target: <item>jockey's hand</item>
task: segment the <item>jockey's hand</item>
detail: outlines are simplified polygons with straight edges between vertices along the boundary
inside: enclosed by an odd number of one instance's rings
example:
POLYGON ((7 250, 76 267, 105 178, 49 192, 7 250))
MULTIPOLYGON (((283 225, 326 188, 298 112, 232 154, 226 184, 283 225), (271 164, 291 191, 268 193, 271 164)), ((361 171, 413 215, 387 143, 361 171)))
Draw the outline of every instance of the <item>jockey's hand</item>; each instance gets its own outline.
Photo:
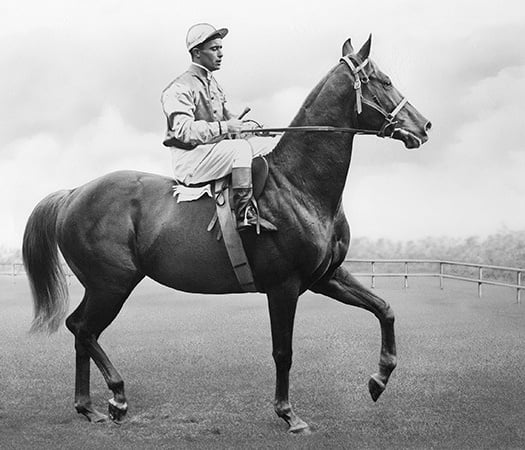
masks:
POLYGON ((231 134, 235 134, 240 132, 243 128, 243 121, 235 118, 232 118, 226 122, 228 127, 227 132, 231 134))
POLYGON ((261 128, 261 125, 257 122, 253 120, 248 119, 243 122, 242 132, 237 136, 242 139, 248 139, 254 136, 256 136, 256 133, 250 132, 244 132, 247 130, 253 130, 259 128, 261 128))

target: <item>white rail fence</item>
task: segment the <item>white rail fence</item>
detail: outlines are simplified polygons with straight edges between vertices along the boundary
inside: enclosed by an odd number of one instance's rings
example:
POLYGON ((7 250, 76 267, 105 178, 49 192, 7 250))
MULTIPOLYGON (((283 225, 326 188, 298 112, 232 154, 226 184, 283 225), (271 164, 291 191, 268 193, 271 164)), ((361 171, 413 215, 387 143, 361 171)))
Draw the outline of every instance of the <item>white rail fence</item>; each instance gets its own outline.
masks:
POLYGON ((376 277, 400 277, 404 279, 404 287, 409 288, 408 278, 421 277, 437 277, 440 281, 440 288, 444 289, 444 280, 449 279, 477 283, 478 289, 478 296, 482 298, 482 285, 491 285, 511 288, 516 290, 516 302, 521 304, 521 292, 525 287, 522 283, 522 275, 525 269, 509 267, 439 260, 397 259, 346 259, 345 263, 352 265, 361 264, 370 265, 371 272, 362 273, 351 271, 355 277, 371 277, 371 287, 375 288, 376 277), (377 266, 403 266, 403 271, 389 271, 377 272, 377 266), (426 268, 426 271, 416 271, 410 270, 417 266, 426 268), (464 274, 465 269, 476 272, 476 275, 464 274), (503 281, 495 277, 509 279, 514 278, 514 282, 503 281), (487 272, 491 274, 490 278, 486 276, 487 272))
MULTIPOLYGON (((521 291, 525 289, 525 285, 522 285, 522 279, 525 269, 509 267, 450 261, 436 260, 402 259, 346 259, 344 263, 352 265, 370 265, 370 272, 356 272, 352 270, 352 274, 357 277, 371 277, 371 287, 375 288, 376 278, 385 277, 395 277, 404 279, 404 287, 409 288, 408 278, 425 277, 438 277, 440 282, 440 288, 444 289, 444 280, 449 279, 477 283, 478 289, 478 296, 482 298, 482 285, 491 285, 511 288, 515 290, 517 303, 521 303, 521 291), (403 271, 389 271, 377 272, 377 266, 387 267, 393 265, 403 267, 403 271), (455 268, 465 270, 474 270, 478 276, 470 276, 457 270, 453 273, 455 268), (514 278, 514 283, 495 279, 498 275, 507 279, 514 278), (410 270, 417 266, 426 268, 426 271, 416 271, 410 270), (487 272, 493 274, 491 278, 486 277, 487 272)), ((0 264, 0 275, 7 275, 13 277, 25 274, 25 269, 22 263, 14 263, 10 264, 0 264)), ((67 276, 73 275, 69 267, 63 266, 67 276)))
MULTIPOLYGON (((9 276, 14 277, 22 275, 25 276, 26 272, 23 263, 0 263, 0 276, 9 276)), ((63 264, 64 273, 69 277, 74 275, 71 270, 66 264, 63 264)))

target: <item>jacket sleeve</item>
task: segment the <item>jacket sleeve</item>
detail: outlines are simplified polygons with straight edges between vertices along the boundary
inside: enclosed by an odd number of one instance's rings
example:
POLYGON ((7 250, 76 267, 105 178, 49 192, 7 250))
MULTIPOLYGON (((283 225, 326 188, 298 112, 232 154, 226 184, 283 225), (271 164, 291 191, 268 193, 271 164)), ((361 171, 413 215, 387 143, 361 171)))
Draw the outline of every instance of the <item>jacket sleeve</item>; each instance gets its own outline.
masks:
POLYGON ((192 147, 202 144, 217 142, 226 136, 227 126, 225 121, 208 122, 204 120, 195 120, 195 103, 193 97, 192 91, 182 84, 174 83, 168 89, 163 92, 161 99, 163 110, 167 118, 168 128, 165 142, 171 139, 192 147))

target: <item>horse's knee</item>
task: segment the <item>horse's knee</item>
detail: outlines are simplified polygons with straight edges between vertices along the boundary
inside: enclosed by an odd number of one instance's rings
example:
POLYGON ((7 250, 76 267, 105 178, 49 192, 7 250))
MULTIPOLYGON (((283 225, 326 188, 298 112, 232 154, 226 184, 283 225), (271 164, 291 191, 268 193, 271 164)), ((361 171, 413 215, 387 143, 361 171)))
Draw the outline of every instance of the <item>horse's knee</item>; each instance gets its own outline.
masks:
POLYGON ((380 322, 380 323, 384 325, 393 326, 395 321, 395 315, 393 310, 390 305, 386 302, 382 300, 380 304, 376 308, 373 312, 380 322))
POLYGON ((272 353, 272 355, 274 360, 277 367, 279 368, 290 369, 292 362, 292 351, 281 350, 277 350, 272 353))

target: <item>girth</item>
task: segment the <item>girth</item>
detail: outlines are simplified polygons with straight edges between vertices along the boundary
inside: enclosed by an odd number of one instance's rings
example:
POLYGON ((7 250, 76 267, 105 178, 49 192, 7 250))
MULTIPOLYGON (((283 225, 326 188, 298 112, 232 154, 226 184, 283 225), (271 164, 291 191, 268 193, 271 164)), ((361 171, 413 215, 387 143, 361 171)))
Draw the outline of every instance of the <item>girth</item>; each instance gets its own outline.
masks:
POLYGON ((214 215, 207 228, 208 233, 213 230, 217 222, 219 222, 220 228, 217 234, 217 241, 222 238, 231 264, 235 275, 243 292, 257 292, 252 271, 247 258, 240 235, 237 229, 235 217, 232 211, 230 195, 230 176, 213 182, 213 190, 216 209, 214 215))

